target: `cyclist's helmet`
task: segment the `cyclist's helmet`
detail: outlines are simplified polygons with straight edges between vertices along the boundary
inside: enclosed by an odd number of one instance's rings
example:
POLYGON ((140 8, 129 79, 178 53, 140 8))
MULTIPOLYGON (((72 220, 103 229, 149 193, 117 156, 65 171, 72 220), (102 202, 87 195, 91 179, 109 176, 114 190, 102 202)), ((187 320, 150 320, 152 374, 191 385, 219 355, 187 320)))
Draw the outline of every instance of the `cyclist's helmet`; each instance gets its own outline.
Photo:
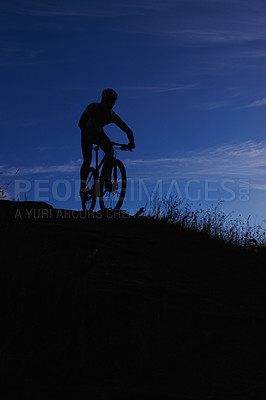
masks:
POLYGON ((104 89, 102 93, 102 98, 107 98, 105 97, 112 98, 115 100, 116 100, 118 96, 116 92, 112 89, 104 89))

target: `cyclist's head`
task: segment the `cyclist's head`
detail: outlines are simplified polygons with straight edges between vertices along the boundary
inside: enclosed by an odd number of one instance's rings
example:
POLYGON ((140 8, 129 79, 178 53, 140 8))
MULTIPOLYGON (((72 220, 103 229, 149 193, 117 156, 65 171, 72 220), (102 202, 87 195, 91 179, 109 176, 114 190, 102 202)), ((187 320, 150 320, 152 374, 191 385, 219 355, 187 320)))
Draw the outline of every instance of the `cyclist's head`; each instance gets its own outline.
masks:
POLYGON ((115 103, 118 96, 116 92, 112 89, 104 89, 102 93, 102 103, 106 105, 111 108, 113 107, 115 103))

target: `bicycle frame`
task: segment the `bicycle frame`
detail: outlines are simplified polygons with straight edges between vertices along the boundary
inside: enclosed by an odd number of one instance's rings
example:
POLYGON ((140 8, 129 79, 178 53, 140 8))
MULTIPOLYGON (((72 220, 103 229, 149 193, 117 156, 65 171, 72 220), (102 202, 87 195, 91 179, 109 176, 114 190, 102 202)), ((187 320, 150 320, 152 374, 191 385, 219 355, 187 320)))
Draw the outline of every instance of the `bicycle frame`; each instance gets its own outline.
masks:
POLYGON ((105 154, 101 161, 99 165, 99 157, 98 153, 99 153, 100 146, 96 145, 98 146, 94 146, 93 149, 95 151, 96 155, 96 163, 95 168, 97 176, 97 180, 99 177, 99 173, 100 169, 104 163, 106 158, 105 154))
MULTIPOLYGON (((99 177, 99 172, 101 167, 102 167, 106 160, 106 155, 104 155, 99 165, 99 155, 98 155, 100 147, 101 146, 97 145, 95 147, 94 145, 92 149, 95 151, 96 155, 96 163, 95 168, 97 176, 97 180, 99 177)), ((127 149, 127 145, 119 143, 113 142, 111 142, 112 147, 115 146, 119 146, 121 150, 125 150, 127 149)), ((115 152, 112 158, 115 158, 115 152)))

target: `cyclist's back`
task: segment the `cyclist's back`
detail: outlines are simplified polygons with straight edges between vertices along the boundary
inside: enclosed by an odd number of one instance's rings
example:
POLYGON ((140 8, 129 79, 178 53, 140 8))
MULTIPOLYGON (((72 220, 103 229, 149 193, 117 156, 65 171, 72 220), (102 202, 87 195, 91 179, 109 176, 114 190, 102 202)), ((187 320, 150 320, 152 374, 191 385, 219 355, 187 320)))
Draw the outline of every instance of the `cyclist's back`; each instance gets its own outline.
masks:
POLYGON ((95 102, 88 105, 82 115, 78 124, 82 132, 84 132, 89 135, 94 135, 102 132, 104 126, 113 123, 120 127, 121 129, 125 128, 125 124, 122 120, 112 109, 104 107, 102 103, 97 103, 95 102))

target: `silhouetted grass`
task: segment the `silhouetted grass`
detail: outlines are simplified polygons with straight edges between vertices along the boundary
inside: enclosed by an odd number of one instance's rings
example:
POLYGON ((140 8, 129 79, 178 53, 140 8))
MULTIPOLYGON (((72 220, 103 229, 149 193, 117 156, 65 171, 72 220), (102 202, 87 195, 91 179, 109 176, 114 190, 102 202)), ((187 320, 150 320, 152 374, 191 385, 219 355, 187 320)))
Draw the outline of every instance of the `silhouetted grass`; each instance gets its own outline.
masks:
MULTIPOLYGON (((5 190, 1 187, 3 186, 0 186, 0 200, 4 200, 2 199, 6 198, 5 190)), ((1 171, 0 174, 2 174, 1 171)))
MULTIPOLYGON (((3 184, 1 184, 0 189, 0 200, 3 200, 7 198, 8 197, 7 194, 7 189, 9 188, 13 181, 12 180, 6 184, 5 183, 5 187, 3 187, 3 184)), ((17 169, 14 175, 14 177, 18 174, 19 170, 20 169, 17 169)), ((0 172, 1 175, 3 173, 1 172, 0 172)))
POLYGON ((4 190, 0 187, 0 200, 4 200, 2 199, 6 198, 6 195, 4 190))
POLYGON ((189 202, 179 198, 155 199, 152 203, 145 215, 156 220, 176 224, 178 228, 196 232, 202 232, 236 246, 247 247, 261 247, 266 245, 266 231, 259 225, 252 225, 250 222, 251 214, 244 221, 240 215, 237 219, 232 217, 232 213, 227 214, 221 210, 221 202, 206 209, 201 208, 194 210, 189 202))

